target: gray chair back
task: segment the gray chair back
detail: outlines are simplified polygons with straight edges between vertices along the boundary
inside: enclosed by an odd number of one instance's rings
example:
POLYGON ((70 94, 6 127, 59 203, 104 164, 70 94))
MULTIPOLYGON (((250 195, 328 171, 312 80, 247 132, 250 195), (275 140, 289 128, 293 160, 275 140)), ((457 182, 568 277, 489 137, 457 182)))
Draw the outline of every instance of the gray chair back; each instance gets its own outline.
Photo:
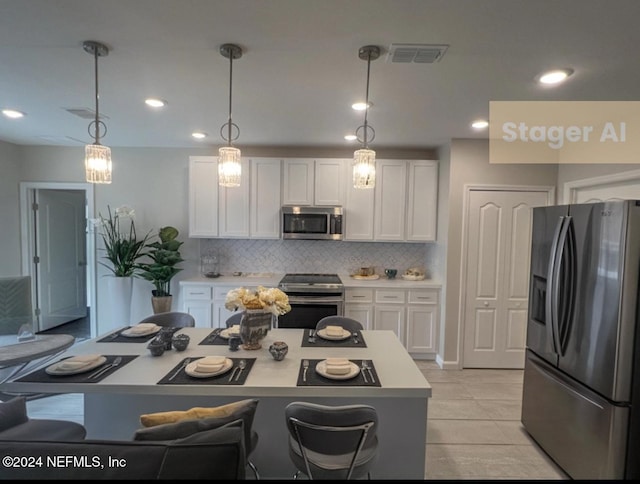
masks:
POLYGON ((296 467, 310 478, 319 479, 348 479, 362 477, 369 474, 370 470, 376 459, 378 442, 377 436, 378 416, 374 407, 362 404, 331 406, 302 402, 292 402, 285 409, 286 422, 290 437, 289 442, 289 454, 296 467))
POLYGON ((345 329, 353 333, 354 332, 363 330, 364 326, 358 321, 354 319, 342 316, 326 316, 318 321, 316 325, 316 332, 330 325, 342 326, 345 329))
POLYGON ((225 323, 227 328, 229 328, 233 326, 234 325, 239 325, 242 317, 242 314, 243 313, 239 312, 234 314, 228 318, 227 319, 225 323))
POLYGON ((187 313, 181 312, 165 312, 163 313, 157 313, 142 320, 138 323, 154 323, 159 326, 168 327, 195 327, 195 320, 193 316, 187 313))
POLYGON ((34 313, 32 306, 31 291, 31 276, 18 276, 16 277, 4 277, 0 278, 0 335, 17 335, 19 330, 22 325, 27 324, 31 327, 31 332, 36 333, 33 327, 34 313))

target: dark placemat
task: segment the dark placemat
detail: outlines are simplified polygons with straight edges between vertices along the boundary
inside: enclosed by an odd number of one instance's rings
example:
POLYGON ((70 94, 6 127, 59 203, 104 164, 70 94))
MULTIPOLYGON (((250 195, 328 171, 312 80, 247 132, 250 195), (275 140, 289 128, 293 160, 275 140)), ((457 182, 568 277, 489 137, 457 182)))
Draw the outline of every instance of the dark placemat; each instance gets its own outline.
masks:
MULTIPOLYGON (((56 383, 60 382, 69 383, 95 383, 99 382, 111 374, 117 371, 137 357, 137 355, 103 355, 108 359, 104 364, 89 371, 72 375, 50 375, 42 368, 16 380, 16 381, 21 382, 56 383), (117 357, 121 357, 122 361, 115 367, 105 371, 99 376, 95 378, 90 378, 90 376, 108 364, 112 363, 117 357)), ((56 361, 56 363, 65 359, 64 358, 56 361)))
MULTIPOLYGON (((149 341, 159 334, 159 331, 146 336, 132 337, 122 336, 121 332, 131 327, 127 327, 121 329, 102 338, 96 341, 99 343, 112 342, 123 343, 143 343, 149 341)), ((179 327, 166 327, 167 331, 171 330, 173 334, 174 333, 183 328, 179 327)))
POLYGON ((352 337, 342 340, 328 340, 321 337, 316 334, 315 338, 315 342, 310 342, 309 334, 311 330, 309 328, 304 330, 301 345, 303 347, 338 347, 361 348, 366 348, 367 346, 362 334, 360 330, 352 334, 352 337))
MULTIPOLYGON (((373 383, 368 370, 366 370, 366 382, 361 370, 356 377, 344 380, 330 379, 322 376, 316 372, 315 368, 317 363, 324 360, 320 359, 309 359, 309 366, 307 370, 306 383, 303 379, 304 372, 303 363, 301 359, 298 378, 297 382, 297 386, 364 386, 381 387, 378 376, 372 361, 367 359, 372 373, 374 381, 373 383)), ((350 359, 350 361, 361 367, 363 360, 350 359)))
MULTIPOLYGON (((243 385, 255 362, 256 358, 230 358, 233 362, 233 367, 225 373, 217 376, 206 378, 198 378, 187 375, 184 370, 183 366, 185 358, 162 378, 156 384, 187 384, 192 385, 196 384, 209 385, 243 385), (239 370, 235 370, 234 381, 228 381, 241 359, 243 359, 246 361, 246 368, 240 373, 240 377, 236 381, 235 377, 239 370), (175 373, 176 376, 170 379, 175 373)), ((196 361, 202 357, 189 358, 190 362, 196 361)))
POLYGON ((199 345, 219 345, 228 346, 228 339, 221 337, 220 333, 224 328, 216 328, 199 343, 199 345))

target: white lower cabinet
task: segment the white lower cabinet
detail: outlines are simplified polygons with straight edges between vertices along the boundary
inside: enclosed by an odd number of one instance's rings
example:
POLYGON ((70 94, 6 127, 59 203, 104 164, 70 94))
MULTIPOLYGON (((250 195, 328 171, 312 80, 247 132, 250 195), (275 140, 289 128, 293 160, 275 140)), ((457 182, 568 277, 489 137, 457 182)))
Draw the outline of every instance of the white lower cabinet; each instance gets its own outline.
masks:
POLYGON ((212 327, 213 301, 211 287, 198 284, 182 284, 181 288, 183 295, 183 312, 189 313, 194 317, 196 327, 212 327))
POLYGON ((435 358, 437 350, 437 332, 439 317, 439 299, 440 289, 434 288, 388 289, 384 288, 346 288, 345 293, 345 316, 358 320, 368 329, 383 330, 389 330, 394 332, 410 354, 415 357, 429 359, 435 358))
POLYGON ((214 287, 214 300, 213 302, 214 310, 212 322, 212 326, 216 328, 226 328, 226 321, 234 312, 225 308, 226 294, 237 286, 230 286, 228 287, 214 287))
MULTIPOLYGON (((182 301, 183 311, 192 315, 196 320, 196 327, 200 327, 225 328, 227 319, 236 312, 225 308, 226 295, 228 291, 239 286, 217 286, 213 285, 181 283, 180 285, 183 296, 182 301)), ((249 289, 254 289, 254 287, 244 285, 249 289)))

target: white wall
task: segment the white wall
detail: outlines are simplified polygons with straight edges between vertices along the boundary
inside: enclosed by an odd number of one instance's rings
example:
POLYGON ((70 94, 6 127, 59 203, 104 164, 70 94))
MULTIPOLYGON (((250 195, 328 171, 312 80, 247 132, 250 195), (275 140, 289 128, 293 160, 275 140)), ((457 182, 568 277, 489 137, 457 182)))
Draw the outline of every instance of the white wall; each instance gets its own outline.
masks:
MULTIPOLYGON (((191 154, 207 154, 209 150, 112 148, 113 168, 113 181, 111 185, 95 185, 95 201, 96 213, 107 214, 107 205, 113 208, 123 205, 131 206, 136 212, 136 228, 140 236, 149 231, 156 232, 161 226, 172 225, 180 231, 180 240, 184 241, 181 252, 186 261, 181 265, 186 269, 199 263, 199 248, 197 240, 187 238, 188 213, 187 180, 188 159, 191 154)), ((22 180, 39 181, 84 182, 84 147, 41 147, 31 146, 23 148, 22 171, 22 180)), ((111 326, 111 315, 107 293, 106 277, 111 273, 105 268, 98 264, 97 279, 97 313, 98 329, 111 326)), ((151 283, 137 279, 134 284, 131 318, 134 322, 152 314, 151 299, 151 283)), ((172 291, 177 294, 179 280, 185 275, 181 272, 172 281, 172 291)), ((103 251, 98 249, 97 260, 105 262, 103 251)), ((178 302, 178 298, 174 296, 174 307, 178 302)), ((99 237, 97 247, 102 247, 99 237)))
POLYGON ((21 252, 20 229, 19 202, 20 164, 20 151, 19 146, 0 141, 0 265, 0 277, 8 277, 21 275, 21 252))

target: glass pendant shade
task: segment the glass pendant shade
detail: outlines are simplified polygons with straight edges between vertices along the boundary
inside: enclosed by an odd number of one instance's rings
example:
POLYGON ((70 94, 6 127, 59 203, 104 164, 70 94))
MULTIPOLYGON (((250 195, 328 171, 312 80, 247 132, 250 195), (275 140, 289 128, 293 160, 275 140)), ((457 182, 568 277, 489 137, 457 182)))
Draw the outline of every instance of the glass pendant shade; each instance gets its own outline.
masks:
POLYGON ((354 188, 364 189, 365 188, 373 188, 375 185, 375 151, 368 149, 359 149, 354 152, 353 175, 353 184, 354 188))
POLYGON ((93 183, 110 184, 112 181, 112 168, 111 151, 109 147, 97 144, 90 144, 85 146, 85 160, 86 182, 93 183))
POLYGON ((241 157, 241 152, 239 149, 229 146, 219 148, 219 160, 218 165, 219 185, 226 187, 239 187, 241 179, 241 165, 240 161, 241 157))

